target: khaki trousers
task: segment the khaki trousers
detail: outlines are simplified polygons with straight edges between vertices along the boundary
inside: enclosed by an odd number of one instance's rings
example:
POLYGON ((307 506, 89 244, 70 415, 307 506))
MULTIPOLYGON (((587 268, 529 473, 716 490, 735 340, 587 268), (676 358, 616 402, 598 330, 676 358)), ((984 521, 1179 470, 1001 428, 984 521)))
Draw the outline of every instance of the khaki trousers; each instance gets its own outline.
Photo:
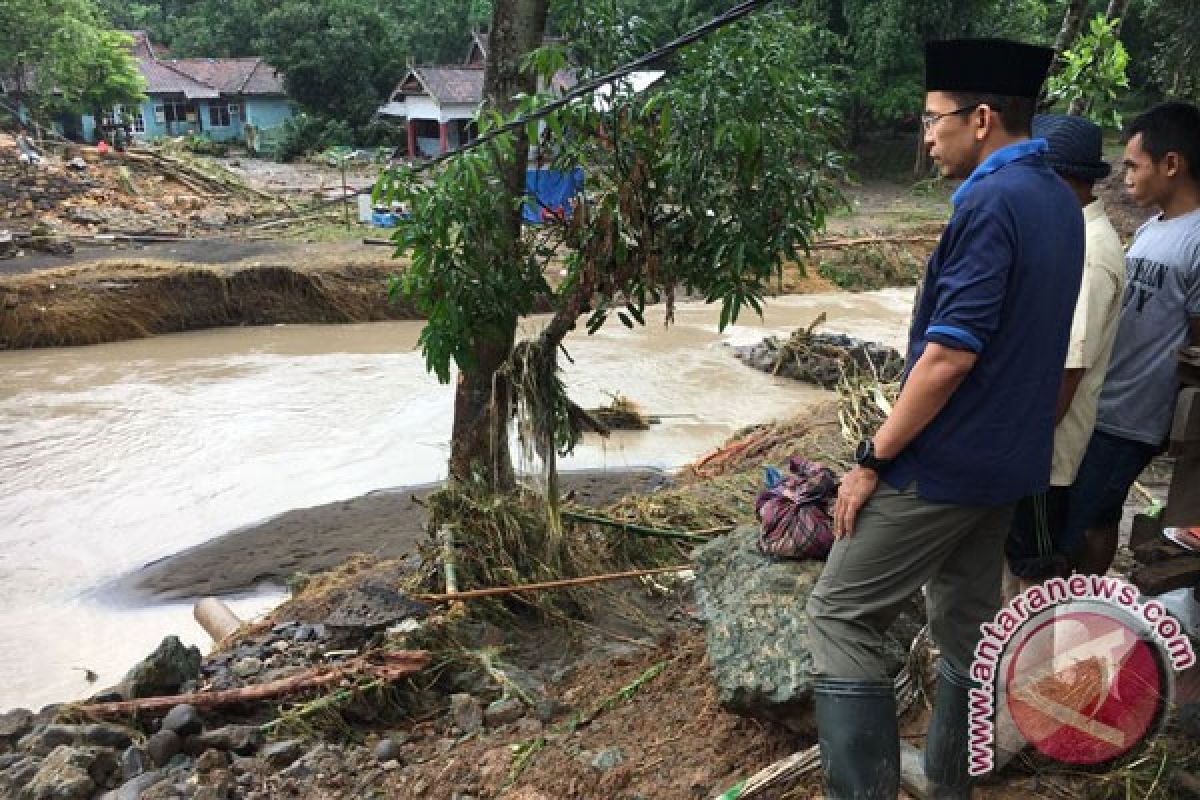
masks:
POLYGON ((927 616, 931 635, 946 662, 961 675, 969 675, 981 624, 992 619, 1001 605, 1001 570, 1004 563, 1004 548, 1014 506, 965 506, 933 503, 918 498, 914 486, 899 491, 883 483, 860 512, 853 535, 835 542, 824 569, 807 602, 814 671, 824 678, 891 682, 883 657, 884 637, 903 606, 922 585, 926 587, 927 616))

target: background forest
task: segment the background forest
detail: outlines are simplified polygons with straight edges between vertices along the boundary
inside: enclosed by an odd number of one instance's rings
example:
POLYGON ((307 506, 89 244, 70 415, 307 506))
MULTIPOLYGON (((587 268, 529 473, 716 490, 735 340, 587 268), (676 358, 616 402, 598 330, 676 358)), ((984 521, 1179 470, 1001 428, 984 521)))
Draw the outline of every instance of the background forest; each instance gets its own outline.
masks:
MULTIPOLYGON (((33 64, 66 88, 53 102, 86 110, 121 100, 137 90, 135 65, 117 53, 122 39, 113 30, 145 30, 174 57, 260 55, 285 73, 289 94, 305 115, 299 119, 316 147, 336 140, 370 144, 380 135, 369 126, 374 111, 398 81, 407 64, 456 63, 464 58, 471 31, 487 29, 493 0, 49 0, 44 3, 0 0, 0 13, 13 23, 0 33, 0 74, 33 64), (96 84, 96 75, 114 76, 96 84)), ((1003 35, 1046 44, 1073 44, 1089 38, 1095 16, 1116 20, 1108 36, 1088 40, 1069 80, 1082 92, 1118 87, 1112 104, 1134 108, 1164 96, 1198 98, 1200 88, 1200 16, 1191 0, 797 0, 789 4, 808 27, 797 46, 804 48, 807 67, 824 73, 842 88, 841 110, 851 142, 872 130, 902 125, 919 106, 923 40, 968 35, 1003 35), (1117 35, 1128 56, 1126 64, 1112 64, 1086 46, 1111 44, 1117 35), (1127 72, 1128 90, 1120 85, 1118 66, 1127 72)), ((559 0, 551 4, 548 32, 566 36, 569 60, 586 76, 641 54, 733 6, 733 0, 559 0)))

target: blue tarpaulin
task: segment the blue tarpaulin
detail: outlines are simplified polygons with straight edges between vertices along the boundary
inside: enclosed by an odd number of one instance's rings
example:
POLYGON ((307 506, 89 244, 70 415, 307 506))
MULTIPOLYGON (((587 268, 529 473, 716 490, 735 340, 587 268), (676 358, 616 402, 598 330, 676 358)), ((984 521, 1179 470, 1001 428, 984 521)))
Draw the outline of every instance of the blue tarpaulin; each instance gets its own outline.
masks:
POLYGON ((546 169, 528 169, 526 176, 526 188, 527 198, 522 211, 524 221, 528 223, 539 223, 553 217, 570 217, 572 213, 570 199, 583 189, 584 177, 582 168, 577 168, 568 172, 546 169))

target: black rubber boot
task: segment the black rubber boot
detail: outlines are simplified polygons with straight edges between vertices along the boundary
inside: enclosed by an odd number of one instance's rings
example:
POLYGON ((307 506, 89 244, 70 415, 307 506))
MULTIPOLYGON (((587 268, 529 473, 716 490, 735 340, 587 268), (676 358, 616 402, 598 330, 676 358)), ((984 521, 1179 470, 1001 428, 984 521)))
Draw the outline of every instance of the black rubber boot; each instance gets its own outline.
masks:
POLYGON ((969 720, 969 692, 975 683, 960 674, 944 662, 939 664, 934 710, 930 721, 923 760, 919 758, 919 751, 906 746, 902 758, 902 782, 905 790, 920 800, 969 800, 972 780, 968 772, 969 720))
POLYGON ((823 768, 826 800, 896 800, 899 788, 899 742, 894 691, 891 683, 821 679, 815 683, 815 701, 821 761, 823 768))

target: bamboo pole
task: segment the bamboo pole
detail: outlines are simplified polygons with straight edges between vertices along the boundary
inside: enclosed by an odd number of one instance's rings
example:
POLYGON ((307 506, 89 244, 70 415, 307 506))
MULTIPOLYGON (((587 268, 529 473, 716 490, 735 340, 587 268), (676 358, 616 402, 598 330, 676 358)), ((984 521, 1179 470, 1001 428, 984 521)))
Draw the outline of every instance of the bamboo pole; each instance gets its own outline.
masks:
POLYGON ((654 528, 575 511, 565 510, 560 513, 564 518, 579 522, 604 526, 619 529, 637 535, 702 543, 710 541, 711 537, 690 532, 675 530, 654 528))
POLYGON ((548 591, 594 584, 628 578, 642 577, 651 575, 690 570, 693 567, 689 564, 668 567, 592 576, 516 586, 500 587, 464 591, 451 594, 414 594, 413 598, 432 603, 464 601, 527 592, 548 591))

